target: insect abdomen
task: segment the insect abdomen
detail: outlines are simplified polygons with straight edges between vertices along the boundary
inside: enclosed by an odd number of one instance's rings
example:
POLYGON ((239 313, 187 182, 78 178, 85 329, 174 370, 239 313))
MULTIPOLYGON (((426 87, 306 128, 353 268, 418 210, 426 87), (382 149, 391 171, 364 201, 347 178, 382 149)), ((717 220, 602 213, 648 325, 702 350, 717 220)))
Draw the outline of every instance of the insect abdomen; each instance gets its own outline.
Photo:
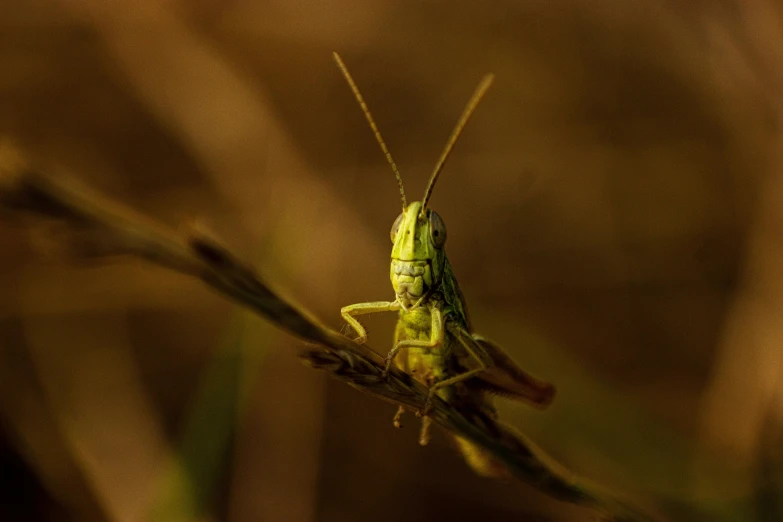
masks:
MULTIPOLYGON (((445 340, 440 346, 432 348, 403 348, 397 359, 397 364, 399 368, 426 385, 430 386, 451 376, 453 372, 450 346, 451 338, 447 334, 445 340)), ((395 344, 402 340, 411 340, 428 341, 431 337, 431 331, 432 315, 425 306, 414 310, 401 312, 395 334, 395 344)), ((452 390, 447 386, 438 391, 438 396, 447 401, 451 399, 452 390)))
POLYGON ((491 457, 490 453, 483 448, 466 439, 456 436, 452 436, 458 448, 468 465, 478 474, 482 476, 496 478, 506 478, 509 476, 508 472, 504 467, 491 457))

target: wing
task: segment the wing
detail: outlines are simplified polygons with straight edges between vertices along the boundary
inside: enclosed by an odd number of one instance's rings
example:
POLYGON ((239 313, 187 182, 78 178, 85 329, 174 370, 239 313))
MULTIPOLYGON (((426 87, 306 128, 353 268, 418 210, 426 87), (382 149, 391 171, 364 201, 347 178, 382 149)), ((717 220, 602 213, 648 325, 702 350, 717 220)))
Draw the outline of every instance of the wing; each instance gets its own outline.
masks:
POLYGON ((444 263, 444 272, 442 277, 441 288, 442 293, 448 307, 455 315, 454 319, 462 326, 466 328, 470 332, 470 323, 466 303, 449 262, 447 257, 444 263))
POLYGON ((504 351, 500 346, 486 339, 470 333, 470 324, 466 304, 447 257, 445 260, 441 288, 447 306, 453 314, 447 321, 447 327, 453 334, 462 337, 466 342, 475 344, 477 353, 488 366, 487 370, 470 379, 470 384, 491 393, 527 402, 538 408, 546 408, 552 401, 556 391, 554 385, 534 378, 519 367, 504 351))
POLYGON ((494 364, 485 371, 477 375, 470 381, 474 384, 488 392, 527 402, 538 408, 546 408, 552 401, 556 392, 555 386, 551 384, 533 377, 520 368, 504 351, 500 346, 491 341, 476 335, 472 335, 472 339, 485 351, 494 364))

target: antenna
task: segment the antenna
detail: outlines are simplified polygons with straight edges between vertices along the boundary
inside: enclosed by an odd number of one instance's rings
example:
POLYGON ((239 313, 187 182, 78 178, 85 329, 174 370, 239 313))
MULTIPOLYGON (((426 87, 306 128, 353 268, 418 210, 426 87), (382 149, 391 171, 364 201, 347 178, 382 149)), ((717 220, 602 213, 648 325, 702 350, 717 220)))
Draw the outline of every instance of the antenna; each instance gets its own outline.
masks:
POLYGON ((379 145, 394 173, 398 183, 404 211, 407 206, 407 203, 401 176, 393 159, 360 92, 343 61, 337 52, 333 52, 333 56, 337 64, 354 94, 372 130, 379 145))
POLYGON ((453 132, 449 139, 445 148, 438 161, 432 174, 424 195, 421 209, 422 215, 424 215, 428 201, 431 196, 435 183, 458 138, 476 107, 491 85, 494 79, 494 75, 488 73, 481 81, 463 112, 453 132))

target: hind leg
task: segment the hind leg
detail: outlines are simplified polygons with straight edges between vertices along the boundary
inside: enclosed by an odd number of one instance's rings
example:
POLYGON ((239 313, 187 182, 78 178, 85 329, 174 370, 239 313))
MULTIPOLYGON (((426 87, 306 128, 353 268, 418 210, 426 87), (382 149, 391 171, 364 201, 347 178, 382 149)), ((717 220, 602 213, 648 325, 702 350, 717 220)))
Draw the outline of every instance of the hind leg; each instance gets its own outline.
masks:
POLYGON ((469 335, 465 329, 464 334, 459 335, 458 339, 465 349, 478 363, 479 367, 451 377, 447 375, 438 376, 433 382, 429 383, 429 392, 421 415, 426 415, 430 409, 432 398, 443 389, 471 378, 488 370, 488 365, 472 344, 465 339, 463 335, 469 335))

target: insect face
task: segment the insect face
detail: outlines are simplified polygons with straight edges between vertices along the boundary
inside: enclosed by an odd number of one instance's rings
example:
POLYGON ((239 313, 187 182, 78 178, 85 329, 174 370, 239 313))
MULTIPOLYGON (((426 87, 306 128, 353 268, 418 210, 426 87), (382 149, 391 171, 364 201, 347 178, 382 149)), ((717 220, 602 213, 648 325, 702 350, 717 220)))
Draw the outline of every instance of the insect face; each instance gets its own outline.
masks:
POLYGON ((428 208, 422 214, 422 202, 412 202, 398 217, 392 226, 391 235, 394 244, 391 255, 390 275, 393 287, 397 296, 404 305, 414 304, 440 283, 445 261, 444 247, 446 236, 445 226, 439 215, 428 208))

